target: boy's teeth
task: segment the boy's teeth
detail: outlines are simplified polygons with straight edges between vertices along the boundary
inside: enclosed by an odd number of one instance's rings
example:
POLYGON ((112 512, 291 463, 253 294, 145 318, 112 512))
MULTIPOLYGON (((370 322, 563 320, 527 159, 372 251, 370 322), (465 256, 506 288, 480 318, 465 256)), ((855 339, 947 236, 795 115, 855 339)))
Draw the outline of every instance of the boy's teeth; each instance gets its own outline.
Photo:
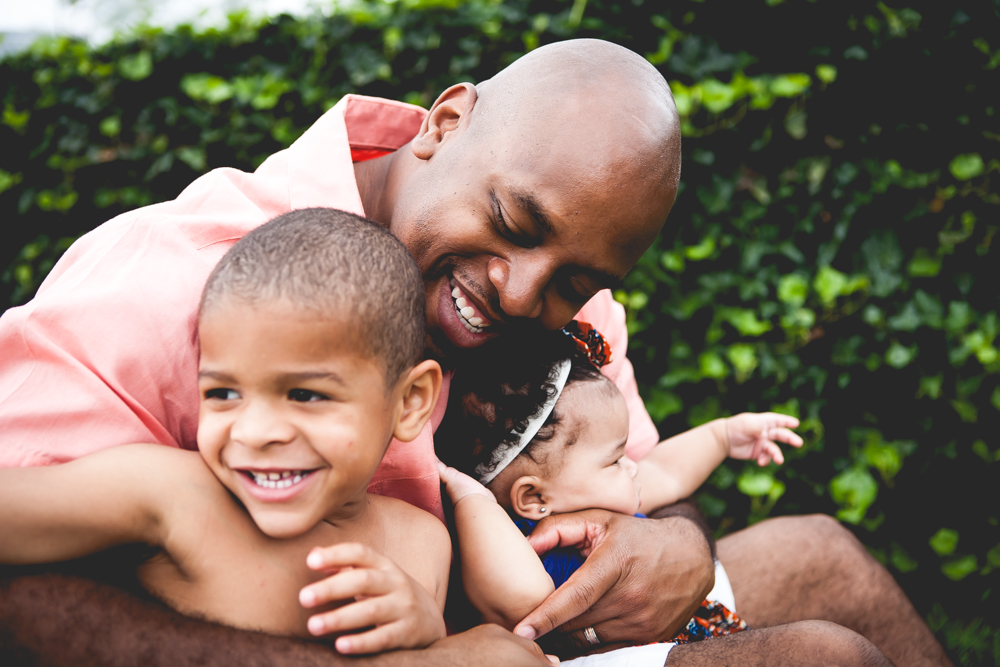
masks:
POLYGON ((281 472, 250 472, 255 483, 262 488, 277 489, 283 489, 288 488, 300 482, 308 473, 308 471, 285 471, 281 472))

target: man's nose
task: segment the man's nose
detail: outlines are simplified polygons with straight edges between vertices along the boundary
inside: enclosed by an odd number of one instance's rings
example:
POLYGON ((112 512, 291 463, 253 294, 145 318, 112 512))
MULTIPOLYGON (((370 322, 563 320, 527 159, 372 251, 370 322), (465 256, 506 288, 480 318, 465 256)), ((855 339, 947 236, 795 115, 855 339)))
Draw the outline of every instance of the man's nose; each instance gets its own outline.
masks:
POLYGON ((488 266, 488 277, 498 294, 500 307, 507 317, 535 319, 541 316, 544 308, 544 292, 551 275, 543 263, 525 258, 515 256, 506 258, 493 257, 488 266))
POLYGON ((281 416, 280 410, 263 400, 250 400, 239 411, 235 418, 230 434, 230 439, 250 448, 262 449, 270 445, 289 443, 295 437, 295 431, 291 424, 281 416))

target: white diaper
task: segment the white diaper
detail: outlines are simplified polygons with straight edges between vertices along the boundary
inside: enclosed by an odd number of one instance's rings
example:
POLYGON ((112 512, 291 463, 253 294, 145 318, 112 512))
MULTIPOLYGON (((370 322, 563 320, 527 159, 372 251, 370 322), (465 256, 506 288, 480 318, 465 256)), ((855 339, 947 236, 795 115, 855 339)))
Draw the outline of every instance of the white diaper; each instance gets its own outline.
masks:
MULTIPOLYGON (((560 664, 571 667, 664 667, 669 652, 675 643, 659 643, 633 647, 629 647, 560 662, 560 664)), ((735 599, 729 578, 720 562, 715 560, 715 585, 708 595, 707 599, 719 602, 732 611, 736 611, 735 599)))

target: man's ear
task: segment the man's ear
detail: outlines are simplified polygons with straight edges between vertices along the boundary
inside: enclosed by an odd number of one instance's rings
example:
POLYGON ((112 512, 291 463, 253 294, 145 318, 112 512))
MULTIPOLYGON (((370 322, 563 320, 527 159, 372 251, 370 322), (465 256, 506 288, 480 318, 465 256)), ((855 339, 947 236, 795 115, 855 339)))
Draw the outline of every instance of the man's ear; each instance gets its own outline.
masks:
POLYGON ((422 123, 420 130, 411 143, 411 150, 418 159, 425 160, 430 159, 451 133, 467 122, 477 101, 477 91, 474 85, 467 83, 461 83, 448 88, 436 100, 422 123))
POLYGON ((510 491, 511 507, 515 513, 522 517, 536 521, 547 516, 548 512, 540 511, 545 505, 545 500, 542 494, 543 481, 540 477, 533 475, 526 475, 515 480, 510 491))
POLYGON ((401 404, 393 433, 394 437, 403 442, 411 441, 417 437, 431 416, 437 403, 442 385, 442 370, 438 363, 432 360, 425 360, 412 368, 400 382, 403 388, 400 397, 401 404))

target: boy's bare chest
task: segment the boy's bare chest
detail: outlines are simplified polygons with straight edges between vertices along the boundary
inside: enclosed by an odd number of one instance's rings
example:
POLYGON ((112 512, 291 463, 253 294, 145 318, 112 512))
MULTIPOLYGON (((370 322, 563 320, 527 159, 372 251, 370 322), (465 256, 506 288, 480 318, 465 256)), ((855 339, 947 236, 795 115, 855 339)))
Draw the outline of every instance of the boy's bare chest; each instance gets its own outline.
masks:
POLYGON ((180 612, 233 626, 276 634, 309 637, 306 627, 307 618, 319 611, 334 608, 340 604, 306 610, 298 602, 299 591, 306 585, 325 577, 328 573, 316 572, 306 567, 306 557, 313 548, 348 541, 369 541, 371 530, 355 536, 322 522, 305 535, 291 539, 274 539, 261 534, 244 511, 233 503, 230 507, 216 507, 210 516, 202 517, 200 526, 177 536, 168 546, 167 552, 155 557, 138 569, 139 578, 149 591, 180 612))

